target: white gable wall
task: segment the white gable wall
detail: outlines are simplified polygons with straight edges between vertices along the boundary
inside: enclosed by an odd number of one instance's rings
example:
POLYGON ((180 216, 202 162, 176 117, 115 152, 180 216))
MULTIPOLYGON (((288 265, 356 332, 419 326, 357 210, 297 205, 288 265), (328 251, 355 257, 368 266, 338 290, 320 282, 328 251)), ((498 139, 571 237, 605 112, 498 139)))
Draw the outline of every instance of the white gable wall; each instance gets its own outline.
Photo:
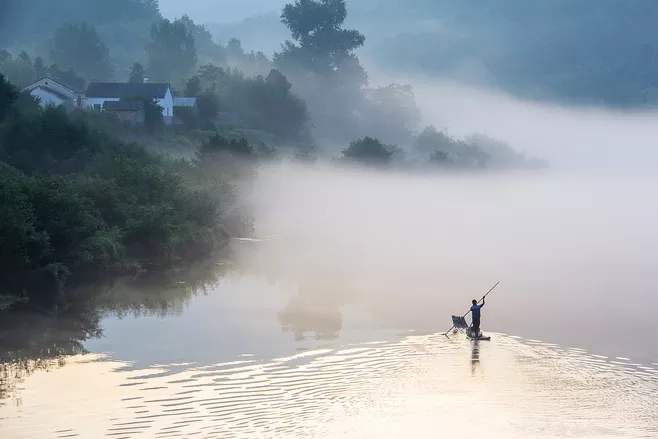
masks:
POLYGON ((167 123, 171 122, 173 116, 174 100, 173 95, 168 87, 164 98, 156 100, 157 104, 163 108, 162 113, 164 118, 167 123))
POLYGON ((22 89, 37 99, 42 107, 65 105, 76 106, 79 104, 80 94, 52 79, 48 78, 43 78, 22 89))
POLYGON ((38 100, 39 104, 43 107, 64 105, 68 103, 74 104, 71 100, 62 98, 60 95, 53 93, 45 88, 37 87, 38 88, 33 88, 30 92, 31 95, 38 100))

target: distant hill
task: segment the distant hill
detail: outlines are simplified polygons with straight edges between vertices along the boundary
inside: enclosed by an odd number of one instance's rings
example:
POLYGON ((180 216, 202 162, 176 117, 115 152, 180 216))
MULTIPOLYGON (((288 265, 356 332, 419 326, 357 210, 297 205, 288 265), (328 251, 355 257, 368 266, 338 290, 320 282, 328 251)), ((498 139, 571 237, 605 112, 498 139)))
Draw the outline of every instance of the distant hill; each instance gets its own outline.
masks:
MULTIPOLYGON (((420 0, 348 0, 348 24, 366 33, 367 41, 361 55, 385 70, 426 74, 496 87, 525 97, 563 101, 624 106, 658 105, 658 0, 420 0)), ((229 25, 218 25, 209 27, 222 40, 234 35, 243 40, 246 48, 262 48, 268 52, 274 51, 288 35, 275 14, 268 14, 229 25)))

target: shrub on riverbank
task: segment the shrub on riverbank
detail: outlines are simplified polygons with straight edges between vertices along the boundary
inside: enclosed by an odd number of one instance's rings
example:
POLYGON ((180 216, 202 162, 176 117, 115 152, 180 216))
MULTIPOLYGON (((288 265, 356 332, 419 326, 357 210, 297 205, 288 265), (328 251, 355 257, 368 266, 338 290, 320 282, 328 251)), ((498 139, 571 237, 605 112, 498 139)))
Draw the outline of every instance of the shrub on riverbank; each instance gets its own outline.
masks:
POLYGON ((0 224, 0 295, 26 296, 45 307, 57 303, 57 293, 67 280, 77 281, 104 273, 123 273, 170 265, 180 260, 208 255, 227 240, 220 223, 224 194, 213 184, 213 190, 203 184, 203 178, 197 178, 194 185, 187 184, 189 174, 201 173, 195 164, 183 164, 155 155, 138 146, 121 143, 103 133, 91 130, 82 118, 72 118, 62 109, 40 109, 35 105, 27 111, 18 107, 12 87, 0 76, 0 95, 9 97, 1 102, 0 115, 6 115, 0 122, 0 224))

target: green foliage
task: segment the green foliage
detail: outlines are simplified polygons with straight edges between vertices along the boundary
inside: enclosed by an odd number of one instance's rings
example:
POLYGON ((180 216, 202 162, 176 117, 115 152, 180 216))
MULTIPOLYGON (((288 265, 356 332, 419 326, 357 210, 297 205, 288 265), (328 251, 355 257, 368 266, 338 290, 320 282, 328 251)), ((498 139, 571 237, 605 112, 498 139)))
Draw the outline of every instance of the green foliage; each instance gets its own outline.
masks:
POLYGON ((198 95, 197 100, 197 106, 198 116, 203 127, 204 126, 212 126, 218 115, 220 110, 220 102, 218 97, 216 94, 209 92, 198 95))
POLYGON ((21 88, 24 87, 37 80, 47 76, 60 82, 75 90, 82 90, 85 84, 85 80, 77 75, 72 69, 64 70, 54 64, 46 67, 42 58, 37 56, 33 62, 31 58, 27 53, 21 52, 16 58, 9 52, 0 50, 0 73, 4 74, 9 81, 21 88))
POLYGON ((343 159, 369 165, 384 165, 390 162, 394 152, 394 147, 382 144, 379 140, 369 137, 365 137, 351 142, 349 148, 343 151, 343 159))
POLYGON ((78 24, 65 24, 55 32, 51 57, 54 63, 66 69, 73 69, 78 72, 88 81, 99 81, 111 79, 113 71, 109 55, 109 50, 102 40, 94 27, 86 23, 78 24))
POLYGON ((0 72, 0 123, 5 118, 14 102, 15 102, 18 96, 17 90, 6 80, 4 76, 0 72))
POLYGON ((144 125, 147 131, 152 134, 158 131, 164 127, 164 119, 162 113, 162 107, 158 105, 154 100, 144 99, 144 125))
MULTIPOLYGON (((282 22, 290 29, 293 38, 298 44, 287 42, 282 52, 275 57, 275 62, 279 65, 293 64, 326 76, 340 76, 347 69, 352 77, 357 60, 352 52, 364 44, 366 38, 356 30, 343 29, 342 26, 347 16, 347 12, 344 0, 297 0, 293 3, 285 5, 281 18, 282 22)), ((361 79, 365 82, 364 72, 361 79)))
POLYGON ((482 168, 486 167, 489 160, 489 156, 484 151, 477 147, 462 140, 456 140, 442 132, 437 131, 434 127, 430 126, 418 135, 415 142, 415 149, 425 155, 429 155, 430 162, 442 166, 463 169, 482 168))
POLYGON ((21 52, 18 56, 14 57, 10 52, 4 50, 0 52, 0 73, 4 74, 9 80, 21 87, 25 86, 37 79, 35 70, 30 57, 26 52, 21 52))
POLYGON ((222 64, 226 62, 227 53, 226 53, 227 49, 221 45, 214 42, 212 35, 204 26, 196 24, 189 16, 184 15, 179 21, 185 26, 193 38, 198 56, 199 60, 203 63, 218 63, 222 64))
MULTIPOLYGON (((30 300, 43 306, 53 306, 57 301, 56 291, 70 277, 74 282, 99 274, 167 266, 182 259, 205 255, 222 245, 225 239, 219 224, 226 189, 209 191, 203 173, 194 165, 182 165, 154 155, 139 147, 120 143, 88 127, 85 113, 69 115, 62 109, 31 107, 25 112, 9 100, 9 116, 0 125, 0 237, 0 293, 20 295, 26 292, 30 300)), ((0 90, 11 89, 8 82, 1 80, 0 90)))
POLYGON ((201 81, 198 76, 194 76, 186 82, 184 94, 188 97, 195 97, 199 95, 202 91, 201 81))
POLYGON ((0 143, 0 159, 18 168, 27 173, 46 173, 57 174, 80 171, 92 155, 96 153, 101 144, 102 140, 94 138, 85 125, 76 121, 70 121, 64 109, 49 107, 33 116, 18 114, 4 128, 4 134, 0 143))
POLYGON ((181 81, 189 75, 195 69, 197 62, 197 54, 194 37, 186 22, 181 19, 172 21, 164 19, 152 26, 151 31, 151 41, 147 44, 148 71, 152 79, 159 81, 174 82, 181 81))
POLYGON ((413 148, 425 158, 429 158, 430 163, 448 168, 465 170, 470 169, 479 169, 532 168, 544 167, 546 163, 533 159, 529 159, 514 150, 506 144, 481 135, 472 136, 464 140, 455 139, 429 126, 417 136, 413 148))
MULTIPOLYGON (((276 70, 272 70, 266 78, 259 76, 252 78, 246 78, 241 72, 234 70, 228 70, 212 65, 205 65, 200 68, 197 76, 188 82, 188 86, 206 91, 200 97, 213 95, 217 97, 222 111, 238 116, 240 126, 245 128, 262 130, 273 134, 283 141, 302 142, 308 139, 307 127, 308 115, 305 103, 291 92, 291 84, 283 74, 276 70)), ((206 112, 201 108, 210 97, 198 100, 200 114, 206 112)))
POLYGON ((134 63, 131 70, 128 81, 130 83, 144 83, 145 79, 145 70, 141 63, 134 63))
POLYGON ((253 147, 248 142, 245 138, 235 139, 228 139, 218 134, 216 134, 202 145, 199 151, 199 160, 204 161, 206 157, 221 153, 228 153, 235 156, 242 157, 246 157, 253 156, 255 152, 253 147))

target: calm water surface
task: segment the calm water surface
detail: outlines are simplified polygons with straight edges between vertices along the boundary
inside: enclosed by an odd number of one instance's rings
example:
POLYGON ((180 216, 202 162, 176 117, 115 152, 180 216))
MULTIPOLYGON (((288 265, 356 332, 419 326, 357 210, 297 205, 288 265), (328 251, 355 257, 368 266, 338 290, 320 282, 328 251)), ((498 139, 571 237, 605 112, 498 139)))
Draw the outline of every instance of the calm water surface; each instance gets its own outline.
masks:
MULTIPOLYGON (((645 225, 658 218, 656 207, 644 205, 641 216, 631 215, 627 191, 589 184, 564 194, 564 185, 544 179, 521 186, 508 180, 496 181, 497 202, 487 201, 493 183, 475 183, 460 197, 448 195, 465 182, 449 182, 441 203, 426 203, 437 190, 437 182, 378 181, 376 191, 353 175, 285 188, 280 168, 262 174, 254 204, 259 207, 257 230, 268 238, 260 242, 235 242, 235 258, 215 264, 217 275, 197 282, 183 276, 141 295, 143 287, 119 288, 103 300, 83 319, 70 317, 72 321, 30 320, 23 332, 29 334, 12 345, 14 361, 5 360, 0 371, 0 437, 4 439, 69 437, 148 438, 187 437, 212 438, 269 437, 423 438, 453 436, 517 438, 658 438, 658 345, 648 335, 658 332, 656 319, 643 317, 656 311, 654 262, 646 257, 658 248, 656 234, 645 225), (500 275, 504 281, 484 308, 483 324, 493 341, 472 343, 460 336, 442 337, 452 313, 459 313, 500 275), (623 213, 607 211, 611 198, 625 207, 623 213), (402 215, 385 217, 393 201, 402 215), (341 192, 315 200, 329 186, 341 192), (287 193, 269 208, 266 201, 287 193)), ((647 190, 644 180, 633 188, 647 190)))

